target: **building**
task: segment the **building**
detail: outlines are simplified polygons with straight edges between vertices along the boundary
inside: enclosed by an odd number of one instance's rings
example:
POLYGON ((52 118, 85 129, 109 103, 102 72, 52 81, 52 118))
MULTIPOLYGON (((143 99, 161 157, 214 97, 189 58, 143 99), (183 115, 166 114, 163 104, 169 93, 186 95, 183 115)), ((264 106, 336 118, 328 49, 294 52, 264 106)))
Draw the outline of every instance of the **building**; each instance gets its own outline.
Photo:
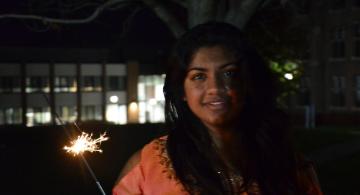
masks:
POLYGON ((111 59, 109 50, 95 49, 37 49, 7 48, 2 51, 3 56, 0 65, 0 125, 24 125, 28 126, 69 123, 76 121, 96 121, 107 122, 116 124, 158 122, 164 122, 164 99, 162 93, 162 87, 165 77, 159 72, 143 72, 139 62, 132 60, 121 62, 117 59, 111 59))
POLYGON ((299 20, 303 21, 309 28, 309 53, 304 61, 304 68, 305 72, 300 84, 300 90, 298 96, 292 100, 298 110, 302 110, 304 105, 315 105, 317 115, 321 118, 328 122, 333 122, 329 120, 348 120, 350 122, 360 123, 359 112, 360 114, 360 1, 356 0, 345 0, 313 1, 308 0, 302 1, 302 11, 299 20))

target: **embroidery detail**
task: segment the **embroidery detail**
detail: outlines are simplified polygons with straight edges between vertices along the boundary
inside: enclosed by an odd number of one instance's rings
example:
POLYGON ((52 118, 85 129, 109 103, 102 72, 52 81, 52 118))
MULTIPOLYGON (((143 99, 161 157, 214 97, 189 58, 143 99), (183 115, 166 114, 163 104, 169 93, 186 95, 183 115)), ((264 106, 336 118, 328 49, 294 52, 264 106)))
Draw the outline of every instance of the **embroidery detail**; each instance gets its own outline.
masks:
POLYGON ((173 169, 171 161, 167 153, 166 148, 166 139, 162 138, 157 138, 159 139, 154 140, 154 149, 158 151, 158 154, 157 154, 160 160, 159 162, 163 167, 162 173, 164 173, 168 179, 173 180, 173 179, 177 181, 175 182, 179 182, 177 178, 176 177, 174 169, 173 169))

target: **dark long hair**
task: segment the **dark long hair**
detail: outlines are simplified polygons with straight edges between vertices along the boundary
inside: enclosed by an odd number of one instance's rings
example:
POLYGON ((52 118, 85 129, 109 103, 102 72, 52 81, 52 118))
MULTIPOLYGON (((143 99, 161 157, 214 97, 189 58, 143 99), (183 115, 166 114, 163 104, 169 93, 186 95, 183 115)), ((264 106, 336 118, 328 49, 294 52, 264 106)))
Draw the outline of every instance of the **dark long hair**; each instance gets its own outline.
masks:
POLYGON ((235 164, 243 179, 242 191, 251 191, 251 187, 254 182, 258 185, 262 194, 271 195, 291 194, 299 191, 296 179, 296 161, 289 137, 289 121, 287 117, 277 106, 276 101, 277 91, 275 79, 268 66, 264 60, 245 38, 242 32, 234 26, 225 23, 211 22, 194 27, 180 38, 175 47, 171 65, 167 72, 164 86, 166 123, 169 129, 167 145, 167 150, 177 177, 191 194, 233 194, 230 187, 229 175, 218 175, 219 171, 224 169, 225 164, 221 159, 206 128, 201 122, 190 110, 187 104, 183 99, 184 95, 184 80, 186 76, 186 71, 194 55, 200 48, 205 47, 219 46, 233 53, 237 59, 240 72, 241 83, 239 87, 244 105, 238 117, 235 133, 236 143, 239 159, 235 164))

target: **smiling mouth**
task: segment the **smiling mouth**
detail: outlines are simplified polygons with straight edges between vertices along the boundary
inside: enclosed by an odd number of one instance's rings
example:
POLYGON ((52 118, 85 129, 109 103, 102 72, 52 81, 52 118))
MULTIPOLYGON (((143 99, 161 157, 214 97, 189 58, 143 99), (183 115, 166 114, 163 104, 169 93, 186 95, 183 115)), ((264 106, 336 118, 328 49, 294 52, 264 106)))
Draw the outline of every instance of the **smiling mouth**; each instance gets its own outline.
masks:
POLYGON ((204 104, 204 105, 212 110, 218 110, 225 109, 226 107, 226 102, 224 101, 211 101, 213 102, 208 102, 204 104))

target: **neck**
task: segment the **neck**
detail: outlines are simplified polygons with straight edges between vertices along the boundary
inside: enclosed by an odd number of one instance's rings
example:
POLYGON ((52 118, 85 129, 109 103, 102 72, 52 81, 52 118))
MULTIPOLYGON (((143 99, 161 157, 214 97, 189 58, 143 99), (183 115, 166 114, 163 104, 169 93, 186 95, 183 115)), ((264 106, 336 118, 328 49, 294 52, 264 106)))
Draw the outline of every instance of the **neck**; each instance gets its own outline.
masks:
POLYGON ((232 171, 237 170, 236 165, 239 159, 239 150, 237 140, 234 130, 229 128, 228 129, 224 128, 220 128, 222 129, 209 129, 209 133, 216 149, 217 150, 219 155, 227 169, 232 171))

